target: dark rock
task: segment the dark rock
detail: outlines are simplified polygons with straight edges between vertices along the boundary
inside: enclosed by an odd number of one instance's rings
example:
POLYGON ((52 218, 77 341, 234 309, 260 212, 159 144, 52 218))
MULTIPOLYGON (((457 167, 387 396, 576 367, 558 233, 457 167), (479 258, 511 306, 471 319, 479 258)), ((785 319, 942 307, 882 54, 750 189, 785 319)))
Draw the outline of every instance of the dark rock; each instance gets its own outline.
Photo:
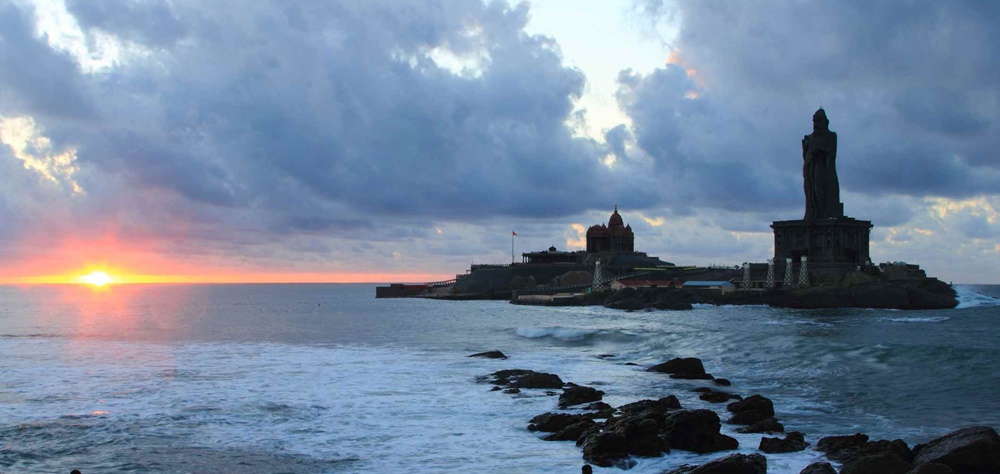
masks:
POLYGON ((608 306, 616 302, 629 299, 636 299, 639 295, 639 291, 635 288, 629 287, 625 287, 615 292, 605 299, 603 305, 608 306))
POLYGON ((632 362, 628 362, 623 365, 630 366, 638 366, 639 364, 632 362))
POLYGON ((766 419, 745 427, 739 428, 736 431, 740 433, 769 433, 784 432, 784 427, 776 418, 773 417, 766 419))
POLYGON ((645 309, 651 305, 642 298, 634 298, 632 299, 627 299, 618 301, 604 305, 608 308, 615 309, 632 311, 645 309))
POLYGON ((493 359, 506 359, 508 358, 505 354, 500 351, 489 351, 487 352, 483 352, 470 355, 467 357, 477 357, 493 359))
POLYGON ((766 474, 767 470, 767 465, 766 458, 759 454, 734 454, 722 458, 716 459, 700 466, 683 466, 673 470, 667 471, 663 474, 766 474))
POLYGON ((579 414, 551 413, 544 413, 531 419, 528 427, 529 431, 556 432, 560 431, 571 425, 583 422, 593 422, 587 415, 579 414))
POLYGON ((671 395, 657 400, 642 400, 624 405, 620 406, 618 410, 625 414, 642 412, 650 410, 656 411, 660 413, 664 413, 668 411, 681 409, 681 405, 675 396, 671 395))
POLYGON ((543 438, 544 440, 551 441, 575 441, 579 439, 581 435, 589 429, 597 425, 594 421, 589 418, 568 426, 543 438))
POLYGON ((586 462, 603 467, 610 467, 622 464, 624 459, 628 457, 627 446, 626 440, 624 435, 616 432, 609 432, 601 432, 587 438, 583 445, 583 457, 586 462))
POLYGON ((732 438, 719 433, 721 423, 717 414, 710 410, 685 410, 673 412, 667 415, 664 421, 664 430, 671 447, 699 453, 704 453, 734 449, 738 448, 738 441, 732 438))
POLYGON ((836 470, 833 467, 830 463, 826 462, 815 462, 805 467, 799 474, 837 474, 836 470))
POLYGON ((718 385, 723 386, 731 386, 731 382, 727 379, 721 378, 716 378, 712 381, 718 385))
POLYGON ((844 464, 840 474, 905 474, 912 469, 912 465, 901 458, 898 454, 890 452, 886 452, 877 454, 858 457, 844 464))
POLYGON ((948 465, 937 463, 928 463, 917 466, 906 474, 954 474, 954 471, 948 465))
POLYGON ((647 371, 671 374, 706 374, 702 361, 697 358, 676 358, 668 361, 648 368, 647 371))
POLYGON ((745 399, 731 403, 727 406, 727 410, 733 413, 733 417, 728 420, 729 423, 735 424, 750 425, 765 420, 774 416, 773 404, 771 400, 759 395, 753 395, 745 399))
POLYGON ((703 391, 699 397, 702 400, 712 403, 722 403, 731 400, 739 400, 743 398, 739 395, 733 394, 727 392, 717 391, 708 388, 707 391, 703 391))
POLYGON ((516 369, 509 369, 496 372, 492 374, 493 378, 492 383, 495 385, 508 386, 512 388, 551 389, 559 389, 563 387, 564 383, 557 375, 553 374, 535 372, 530 370, 516 369))
POLYGON ((700 374, 694 373, 681 373, 679 374, 672 374, 668 376, 672 379, 697 380, 712 380, 714 377, 710 374, 704 373, 700 374))
POLYGON ((581 386, 574 386, 564 390, 559 399, 559 407, 564 408, 585 403, 598 401, 602 399, 604 392, 595 389, 591 387, 581 386))
POLYGON ((841 436, 833 436, 821 438, 816 445, 817 450, 826 454, 831 459, 837 461, 844 461, 854 457, 868 441, 869 437, 865 434, 857 433, 853 435, 841 436))
POLYGON ((804 440, 804 435, 800 432, 789 432, 784 439, 767 437, 762 438, 758 449, 766 453, 783 453, 801 451, 805 449, 808 444, 804 440))
POLYGON ((919 465, 930 463, 936 463, 948 465, 956 474, 975 474, 996 473, 1000 472, 1000 435, 992 428, 983 426, 962 429, 932 440, 925 444, 918 445, 914 450, 914 464, 919 465))
POLYGON ((604 359, 614 358, 617 357, 613 354, 600 354, 596 356, 597 358, 604 359))
POLYGON ((503 392, 507 394, 518 394, 521 392, 519 388, 508 388, 503 390, 503 392))
POLYGON ((827 457, 833 460, 846 463, 857 458, 888 453, 897 455, 901 459, 909 463, 912 459, 912 453, 906 443, 899 439, 891 441, 884 440, 870 441, 867 435, 858 433, 850 436, 837 436, 822 438, 817 443, 816 449, 827 454, 827 457))
POLYGON ((589 413, 584 414, 592 419, 605 419, 610 417, 616 412, 615 408, 604 402, 597 402, 583 407, 584 410, 593 411, 589 413))

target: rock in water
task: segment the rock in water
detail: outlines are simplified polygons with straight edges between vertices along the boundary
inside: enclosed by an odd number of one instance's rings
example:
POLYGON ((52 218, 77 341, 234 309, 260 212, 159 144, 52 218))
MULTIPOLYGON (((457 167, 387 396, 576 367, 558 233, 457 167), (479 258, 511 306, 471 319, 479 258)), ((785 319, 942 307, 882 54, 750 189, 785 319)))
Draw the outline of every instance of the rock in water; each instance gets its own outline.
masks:
POLYGON ((706 374, 702 361, 697 358, 675 358, 663 363, 648 368, 647 371, 671 374, 706 374))
POLYGON ((954 474, 954 471, 949 466, 938 463, 928 463, 917 466, 906 474, 954 474))
POLYGON ((535 372, 530 370, 516 369, 497 371, 492 374, 493 378, 491 382, 495 385, 508 386, 512 388, 530 389, 534 388, 549 389, 559 389, 563 387, 564 383, 557 375, 552 374, 535 372))
POLYGON ((912 469, 912 465, 901 458, 898 454, 889 452, 878 454, 859 457, 845 464, 841 470, 841 474, 906 474, 912 469))
POLYGON ((701 454, 718 451, 737 449, 739 445, 738 441, 728 436, 720 434, 721 423, 717 414, 710 410, 702 409, 700 410, 686 410, 674 412, 667 415, 664 430, 667 434, 667 438, 672 448, 696 452, 701 454))
POLYGON ((591 387, 581 386, 574 386, 565 389, 559 398, 559 407, 564 408, 585 403, 600 401, 604 393, 591 387))
POLYGON ((808 444, 804 440, 804 435, 800 432, 789 432, 784 439, 765 437, 761 439, 759 449, 766 453, 783 453, 801 451, 805 449, 808 444))
POLYGON ((799 474, 837 474, 836 470, 833 467, 830 463, 826 462, 817 462, 809 465, 804 468, 799 474))
POLYGON ((948 466, 957 474, 977 474, 996 473, 1000 472, 1000 435, 992 428, 983 426, 962 429, 932 440, 925 444, 918 445, 914 450, 914 465, 921 465, 931 463, 940 463, 948 466))
POLYGON ((483 352, 470 355, 467 357, 477 357, 493 359, 506 359, 508 358, 503 352, 499 351, 490 351, 486 352, 483 352))
POLYGON ((771 400, 759 395, 753 395, 745 399, 727 405, 727 410, 733 413, 733 417, 728 420, 729 423, 735 424, 750 425, 765 420, 774 416, 773 404, 771 400))
POLYGON ((591 421, 589 416, 582 414, 550 413, 546 413, 538 415, 531 419, 528 427, 529 431, 557 432, 571 425, 586 421, 591 421))
POLYGON ((669 471, 663 474, 766 474, 767 470, 767 465, 766 458, 759 454, 734 454, 722 458, 716 459, 700 466, 685 466, 669 471))

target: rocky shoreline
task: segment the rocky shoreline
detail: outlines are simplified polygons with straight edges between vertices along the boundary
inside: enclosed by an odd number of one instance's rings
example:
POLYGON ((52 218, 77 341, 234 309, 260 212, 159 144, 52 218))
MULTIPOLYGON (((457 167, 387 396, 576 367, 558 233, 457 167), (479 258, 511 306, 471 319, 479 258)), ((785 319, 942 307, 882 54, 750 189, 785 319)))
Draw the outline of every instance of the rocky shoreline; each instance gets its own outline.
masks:
MULTIPOLYGON (((478 382, 492 384, 494 391, 515 395, 528 391, 559 398, 554 411, 543 413, 525 422, 528 432, 543 433, 541 441, 573 441, 581 448, 583 461, 596 466, 628 469, 636 464, 635 458, 665 456, 676 450, 702 454, 731 451, 740 447, 737 440, 720 432, 723 418, 740 433, 762 434, 756 453, 725 455, 701 465, 686 465, 666 471, 662 474, 763 474, 767 472, 767 457, 811 449, 805 434, 795 431, 785 432, 785 427, 775 416, 773 402, 760 394, 744 396, 733 392, 731 381, 707 373, 701 360, 694 358, 677 358, 646 368, 652 374, 661 374, 677 379, 705 381, 706 386, 693 389, 700 400, 726 407, 718 409, 684 409, 676 395, 668 395, 655 400, 641 400, 614 407, 602 401, 604 392, 562 380, 558 375, 523 369, 500 370, 479 378, 478 382)), ((861 433, 819 438, 812 448, 827 459, 801 469, 800 474, 1000 474, 1000 436, 993 427, 977 426, 963 428, 912 448, 904 440, 873 440, 861 433)), ((505 360, 508 356, 498 350, 469 356, 505 360)))
POLYGON ((625 288, 621 290, 577 295, 571 298, 561 298, 545 301, 521 299, 515 294, 511 299, 512 304, 556 306, 588 306, 601 305, 609 308, 634 311, 641 310, 681 310, 692 309, 694 304, 729 305, 766 305, 776 307, 803 309, 846 308, 897 309, 913 310, 928 309, 952 309, 958 304, 956 291, 950 285, 935 279, 884 281, 864 281, 846 285, 816 286, 785 290, 739 292, 697 291, 669 288, 625 288))

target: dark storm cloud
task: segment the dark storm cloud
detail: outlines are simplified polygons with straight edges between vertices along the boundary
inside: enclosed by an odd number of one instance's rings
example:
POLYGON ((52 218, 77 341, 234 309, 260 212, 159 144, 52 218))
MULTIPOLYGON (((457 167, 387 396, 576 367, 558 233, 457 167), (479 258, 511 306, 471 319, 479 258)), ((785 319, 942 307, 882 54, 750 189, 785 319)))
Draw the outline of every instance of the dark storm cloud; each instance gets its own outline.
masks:
POLYGON ((566 123, 586 81, 580 71, 563 66, 557 45, 551 39, 525 34, 528 6, 509 7, 505 2, 453 2, 420 1, 248 4, 241 2, 102 3, 74 2, 69 7, 84 29, 95 28, 152 48, 111 70, 87 76, 75 71, 70 77, 91 84, 94 103, 101 104, 100 119, 85 127, 50 123, 48 133, 78 147, 80 162, 121 177, 137 187, 170 191, 204 204, 269 211, 260 217, 276 216, 270 227, 285 225, 309 231, 347 219, 417 216, 451 219, 475 219, 498 215, 567 216, 592 206, 608 206, 609 196, 624 189, 622 177, 600 163, 607 152, 603 144, 573 136, 566 123), (348 209, 359 216, 324 216, 330 205, 348 209), (461 73, 446 68, 453 59, 468 69, 461 73), (296 218, 276 217, 285 211, 296 218))
POLYGON ((671 64, 648 75, 622 77, 623 105, 633 121, 638 145, 655 158, 660 177, 682 176, 667 199, 698 198, 708 206, 732 209, 791 209, 801 207, 801 136, 811 131, 810 114, 822 104, 831 118, 831 128, 839 134, 838 166, 843 190, 874 196, 890 194, 960 198, 1000 192, 1000 82, 1000 6, 987 2, 954 2, 914 5, 908 2, 770 2, 764 5, 739 2, 647 2, 638 2, 643 14, 681 19, 679 35, 671 46, 680 51, 685 67, 695 69, 705 88, 694 86, 681 67, 671 64), (696 89, 701 97, 685 101, 682 97, 688 89, 696 89))
POLYGON ((0 84, 0 115, 14 116, 26 114, 42 117, 67 119, 90 118, 91 112, 84 88, 80 82, 79 69, 68 55, 53 50, 46 44, 46 40, 35 35, 33 18, 30 11, 26 11, 11 4, 0 4, 0 84))

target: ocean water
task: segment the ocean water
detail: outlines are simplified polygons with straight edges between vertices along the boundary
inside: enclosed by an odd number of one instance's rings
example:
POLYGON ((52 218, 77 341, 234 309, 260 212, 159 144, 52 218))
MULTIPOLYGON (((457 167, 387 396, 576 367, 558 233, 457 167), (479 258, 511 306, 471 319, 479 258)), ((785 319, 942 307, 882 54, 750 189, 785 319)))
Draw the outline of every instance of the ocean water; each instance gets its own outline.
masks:
MULTIPOLYGON (((557 373, 566 381, 598 387, 612 405, 675 394, 686 408, 713 408, 725 417, 724 406, 700 402, 691 390, 703 383, 670 379, 626 363, 649 365, 675 357, 701 357, 710 373, 732 380, 734 393, 771 397, 785 429, 802 431, 813 445, 822 436, 864 432, 876 438, 902 438, 912 446, 963 426, 1000 426, 1000 286, 960 286, 961 307, 948 311, 789 310, 760 307, 703 307, 681 312, 623 312, 596 307, 558 308, 516 306, 496 301, 454 302, 408 299, 375 299, 372 285, 134 285, 97 290, 74 286, 0 287, 0 472, 239 472, 244 473, 579 472, 582 452, 571 442, 544 442, 525 428, 530 417, 556 408, 557 398, 530 390, 514 396, 492 391, 475 378, 508 367, 557 373), (467 358, 467 354, 497 349, 510 355, 506 361, 467 358)), ((630 473, 655 473, 685 463, 700 463, 728 453, 697 455, 676 451, 660 458, 642 459, 630 473)), ((821 455, 809 449, 799 453, 767 455, 770 473, 795 473, 821 455)), ((740 452, 755 452, 761 435, 734 435, 730 425, 722 428, 741 442, 740 452)))

